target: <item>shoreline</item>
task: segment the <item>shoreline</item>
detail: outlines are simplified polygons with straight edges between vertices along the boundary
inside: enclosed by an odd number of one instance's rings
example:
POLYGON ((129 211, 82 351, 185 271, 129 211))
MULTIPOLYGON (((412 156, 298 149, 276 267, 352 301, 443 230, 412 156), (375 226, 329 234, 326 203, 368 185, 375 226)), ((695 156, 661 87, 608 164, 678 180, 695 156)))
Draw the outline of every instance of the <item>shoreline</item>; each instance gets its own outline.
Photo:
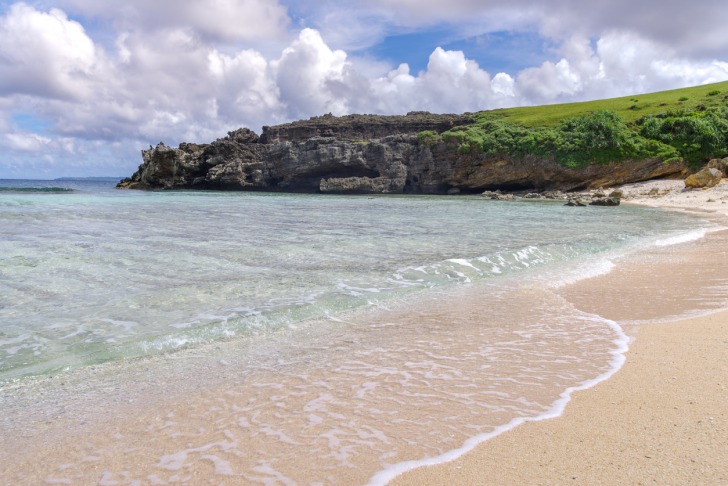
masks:
MULTIPOLYGON (((659 252, 654 251, 631 271, 625 267, 564 290, 561 294, 578 307, 615 320, 632 339, 625 364, 609 378, 572 394, 562 413, 554 418, 527 421, 498 434, 451 461, 407 470, 388 483, 393 485, 438 484, 559 484, 566 482, 582 484, 644 484, 648 482, 667 483, 728 484, 728 379, 728 304, 716 309, 701 309, 690 295, 672 299, 682 284, 693 290, 700 284, 692 280, 702 278, 689 268, 693 261, 670 268, 659 267, 659 252), (656 284, 649 282, 650 270, 657 272, 650 280, 676 280, 671 292, 656 292, 656 284), (603 292, 621 285, 611 300, 603 292), (637 286, 625 289, 631 282, 637 286)), ((684 191, 682 181, 664 180, 623 186, 627 203, 697 213, 724 225, 728 220, 728 180, 706 191, 684 191)), ((712 238, 710 234, 697 242, 684 243, 692 254, 712 238)), ((726 268, 719 265, 716 271, 704 279, 726 279, 726 268)), ((712 251, 722 251, 718 258, 725 261, 725 247, 712 244, 712 251)), ((715 232, 725 240, 728 230, 715 232)), ((702 264, 712 255, 703 255, 702 264)))
POLYGON ((455 461, 409 471, 390 483, 395 485, 424 484, 560 484, 567 482, 582 484, 644 484, 651 482, 666 484, 726 484, 728 480, 726 451, 728 432, 726 406, 728 394, 725 378, 728 374, 728 311, 723 310, 712 315, 646 326, 631 347, 625 365, 610 379, 574 394, 562 415, 556 419, 525 423, 480 445, 455 461), (687 360, 695 360, 693 366, 684 366, 687 360), (703 368, 703 372, 696 374, 696 368, 703 368))
MULTIPOLYGON (((257 471, 255 464, 245 465, 254 452, 237 447, 238 442, 254 444, 256 454, 264 450, 262 436, 281 435, 280 448, 286 459, 277 459, 285 469, 266 469, 271 476, 293 469, 301 481, 320 479, 323 462, 316 461, 313 469, 305 473, 303 459, 306 454, 294 446, 296 435, 287 436, 285 430, 298 431, 310 430, 302 442, 337 451, 342 448, 330 444, 330 434, 315 432, 322 422, 318 416, 323 413, 352 418, 359 424, 353 432, 356 442, 363 436, 374 445, 380 436, 374 433, 380 428, 393 431, 389 436, 381 436, 387 450, 393 450, 388 442, 407 440, 407 428, 400 434, 386 425, 382 415, 395 415, 402 412, 405 425, 409 420, 433 440, 422 454, 434 456, 447 450, 446 458, 453 458, 483 439, 483 435, 468 439, 473 433, 455 439, 453 432, 457 427, 472 427, 466 417, 456 417, 458 400, 443 400, 432 380, 440 376, 431 375, 431 369, 444 370, 450 367, 420 361, 449 340, 449 332, 441 332, 440 321, 474 321, 473 331, 481 337, 483 317, 498 307, 483 296, 482 289, 466 292, 458 292, 457 302, 444 306, 431 302, 413 315, 410 308, 389 312, 381 322, 374 323, 374 334, 362 329, 362 335, 338 332, 331 336, 325 332, 325 342, 313 341, 299 349, 295 344, 285 354, 291 362, 291 368, 279 368, 276 363, 263 360, 259 363, 261 374, 256 379, 258 392, 249 387, 248 367, 249 353, 241 353, 237 345, 214 345, 201 354, 197 349, 161 357, 153 362, 141 361, 129 363, 128 370, 109 380, 108 374, 119 369, 102 366, 77 375, 90 377, 94 383, 75 383, 69 375, 47 378, 47 389, 21 390, 23 397, 12 406, 21 418, 37 399, 45 404, 42 414, 26 415, 30 422, 5 420, 10 446, 5 450, 8 460, 0 471, 0 477, 14 477, 16 484, 24 484, 32 478, 59 481, 103 479, 125 481, 145 477, 161 481, 167 474, 170 481, 182 478, 210 480, 219 476, 244 475, 245 471, 257 471), (330 381, 348 367, 355 373, 389 373, 393 352, 401 352, 406 347, 413 348, 400 360, 408 364, 405 371, 414 378, 412 391, 391 385, 402 381, 382 382, 388 387, 367 403, 366 394, 371 392, 371 379, 337 382, 335 395, 330 381), (336 365, 297 368, 293 362, 298 354, 332 348, 332 343, 344 360, 336 365), (429 397, 419 405, 430 409, 431 414, 425 409, 418 415, 407 415, 401 397, 412 394, 429 397), (350 389, 356 391, 363 401, 353 410, 346 409, 336 397, 350 389), (101 411, 96 401, 102 389, 106 390, 102 402, 111 406, 101 411), (427 342, 423 342, 423 316, 432 335, 427 342), (297 390, 295 396, 284 397, 277 391, 287 388, 297 390), (204 380, 177 380, 181 376, 196 376, 201 370, 204 380), (277 414, 278 410, 303 410, 308 414, 290 413, 277 414), (451 425, 438 418, 444 412, 451 425), (376 413, 364 413, 371 405, 376 413), (391 401, 392 409, 382 408, 391 401), (394 346, 395 337, 403 341, 394 346), (165 390, 162 397, 156 389, 165 390), (351 362, 353 355, 361 357, 351 362), (147 372, 154 365, 154 373, 147 372), (291 426, 284 429, 284 422, 291 426)), ((591 279, 563 279, 563 269, 550 276, 560 283, 552 288, 550 277, 540 281, 548 291, 540 293, 541 285, 521 287, 517 284, 511 291, 516 299, 522 297, 534 305, 523 305, 503 315, 507 322, 540 322, 526 331, 561 336, 554 344, 560 348, 540 345, 540 349, 550 353, 557 349, 569 352, 558 355, 589 364, 601 352, 611 363, 610 371, 598 367, 576 379, 565 369, 552 369, 551 379, 568 381, 547 399, 539 392, 525 403, 540 403, 543 408, 537 419, 507 419, 489 435, 510 436, 521 429, 517 423, 539 421, 562 414, 574 391, 582 390, 619 372, 632 331, 624 333, 624 327, 614 323, 625 318, 606 314, 596 304, 605 303, 611 312, 619 306, 603 298, 605 293, 613 294, 628 303, 632 293, 610 292, 616 285, 602 280, 614 278, 615 272, 597 271, 591 279), (537 321, 539 305, 549 309, 558 308, 556 321, 537 321), (577 338, 582 344, 601 339, 601 344, 588 351, 575 344, 577 338), (584 335, 571 334, 576 322, 590 330, 584 335), (618 348, 607 353, 605 345, 613 341, 618 348), (605 322, 613 330, 602 333, 605 322), (576 294, 568 295, 569 288, 577 288, 576 294), (561 327, 551 328, 556 322, 562 322, 561 327), (602 282, 593 286, 588 282, 602 282)), ((537 352, 543 337, 532 340, 535 348, 523 354, 511 354, 507 345, 500 348, 507 363, 513 362, 513 370, 501 373, 505 377, 517 376, 513 383, 529 384, 531 370, 538 374, 539 360, 545 357, 537 352)), ((333 470, 344 484, 382 483, 395 474, 365 475, 340 465, 333 470)), ((474 389, 489 395, 503 393, 502 383, 475 383, 466 379, 458 388, 474 389)), ((680 256, 685 249, 701 245, 705 238, 694 242, 689 232, 687 237, 666 243, 668 250, 680 256)), ((364 454, 362 465, 368 470, 394 473, 385 460, 377 470, 377 456, 364 454)), ((480 350, 468 348, 480 339, 467 339, 454 348, 463 356, 475 356, 480 350)), ((678 311, 694 308, 694 302, 674 299, 668 294, 669 303, 678 311)), ((639 258, 658 258, 665 249, 639 251, 639 258)), ((636 296, 637 302, 654 293, 649 285, 645 285, 643 294, 636 296)), ((663 297, 657 300, 660 310, 672 310, 663 297)), ((497 406, 505 411, 524 402, 503 403, 497 406)), ((486 380, 490 374, 469 373, 464 367, 462 376, 480 376, 486 380)), ((451 383, 459 374, 447 372, 441 377, 451 383)), ((459 366, 470 362, 482 369, 482 360, 465 359, 459 366)), ((687 262, 686 268, 705 263, 698 260, 687 262)), ((275 355, 251 345, 262 356, 275 355)), ((719 235, 728 239, 728 231, 715 231, 719 235)), ((403 462, 400 471, 413 463, 403 462)), ((637 253, 627 252, 623 257, 628 258, 637 253)), ((632 315, 631 320, 640 320, 642 316, 632 315)), ((616 268, 631 267, 620 262, 616 268)), ((427 483, 436 483, 436 479, 427 479, 427 483)), ((278 345, 271 345, 271 350, 279 349, 278 345)), ((427 461, 415 460, 418 465, 427 461)), ((480 482, 480 475, 472 478, 480 482)), ((619 274, 616 284, 621 285, 619 274)), ((484 415, 476 411, 475 417, 484 415)))

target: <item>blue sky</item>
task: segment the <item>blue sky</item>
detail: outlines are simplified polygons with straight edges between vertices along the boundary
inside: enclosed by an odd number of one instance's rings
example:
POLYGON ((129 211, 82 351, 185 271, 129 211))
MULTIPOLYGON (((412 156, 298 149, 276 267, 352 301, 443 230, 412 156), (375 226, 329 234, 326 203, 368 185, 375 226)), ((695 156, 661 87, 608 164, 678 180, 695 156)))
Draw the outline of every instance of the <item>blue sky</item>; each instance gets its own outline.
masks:
POLYGON ((429 56, 435 48, 439 46, 446 50, 462 51, 468 59, 475 61, 484 69, 490 72, 517 72, 530 66, 538 65, 545 61, 558 61, 557 55, 553 52, 549 42, 534 32, 516 32, 506 31, 494 32, 463 38, 459 36, 448 27, 411 33, 395 34, 385 37, 380 43, 362 51, 366 54, 393 64, 406 62, 414 73, 426 70, 429 56))
POLYGON ((687 8, 682 0, 659 0, 595 2, 568 0, 537 2, 522 0, 231 0, 127 0, 123 3, 92 0, 0 1, 0 178, 130 175, 140 163, 139 150, 157 143, 208 142, 244 125, 259 133, 262 126, 323 114, 373 113, 396 114, 409 111, 462 112, 502 107, 596 99, 728 80, 728 11, 719 0, 696 0, 687 8))

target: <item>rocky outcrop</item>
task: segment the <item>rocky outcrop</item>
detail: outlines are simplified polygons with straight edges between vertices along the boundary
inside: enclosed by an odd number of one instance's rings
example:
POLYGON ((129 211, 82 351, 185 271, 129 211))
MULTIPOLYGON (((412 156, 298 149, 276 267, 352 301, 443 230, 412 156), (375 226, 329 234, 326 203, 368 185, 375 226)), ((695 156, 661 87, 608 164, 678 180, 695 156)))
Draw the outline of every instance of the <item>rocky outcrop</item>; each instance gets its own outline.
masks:
POLYGON ((117 187, 133 189, 170 189, 193 188, 216 189, 254 189, 264 187, 266 183, 264 176, 264 160, 267 153, 266 147, 259 143, 259 137, 253 132, 247 129, 241 129, 228 133, 227 137, 217 140, 211 144, 203 145, 184 143, 175 149, 161 142, 156 146, 142 151, 142 163, 136 173, 130 178, 122 180, 117 187))
POLYGON ((598 206, 619 206, 621 201, 619 197, 600 197, 592 199, 589 205, 598 206))
POLYGON ((719 169, 706 167, 685 179, 685 186, 688 188, 708 188, 713 187, 721 181, 723 174, 719 169))
POLYGON ((207 189, 339 193, 378 193, 471 194, 491 190, 571 191, 610 186, 679 174, 686 169, 682 163, 664 163, 658 159, 636 160, 610 164, 596 164, 580 169, 567 168, 550 158, 532 157, 491 156, 484 154, 463 154, 437 137, 417 137, 423 131, 441 133, 455 126, 473 123, 470 115, 436 115, 415 111, 405 116, 352 115, 341 117, 325 116, 273 127, 265 127, 260 137, 248 129, 239 129, 209 144, 182 144, 176 149, 161 143, 142 152, 142 163, 134 175, 120 182, 117 187, 135 189, 207 189))
POLYGON ((416 134, 423 131, 443 132, 457 126, 473 123, 470 114, 458 115, 436 115, 426 112, 411 112, 404 116, 360 115, 349 115, 338 117, 329 114, 291 123, 270 127, 264 125, 261 141, 267 144, 283 142, 303 142, 312 138, 334 138, 353 141, 359 141, 379 139, 393 135, 410 134, 416 134))
POLYGON ((728 157, 721 159, 716 159, 710 160, 706 167, 707 168, 713 168, 721 171, 723 177, 728 177, 728 157))

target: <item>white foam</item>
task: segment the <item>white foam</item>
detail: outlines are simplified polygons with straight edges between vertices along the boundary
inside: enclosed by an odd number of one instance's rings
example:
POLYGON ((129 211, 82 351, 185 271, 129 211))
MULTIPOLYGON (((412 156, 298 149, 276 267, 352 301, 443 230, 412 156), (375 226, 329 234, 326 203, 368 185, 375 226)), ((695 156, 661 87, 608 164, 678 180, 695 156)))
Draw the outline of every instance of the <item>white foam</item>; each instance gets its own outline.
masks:
POLYGON ((696 241, 705 237, 707 230, 705 229, 700 229, 689 232, 666 238, 658 240, 653 244, 659 247, 670 246, 689 242, 696 241))
POLYGON ((478 272, 480 272, 480 270, 467 260, 465 259, 450 259, 446 261, 450 262, 455 263, 462 266, 469 267, 477 271, 478 272))
POLYGON ((360 287, 352 286, 342 282, 340 282, 337 286, 339 289, 353 296, 362 296, 368 293, 380 293, 384 290, 390 290, 385 288, 383 289, 371 287, 372 288, 360 287))
POLYGON ((616 337, 613 341, 616 347, 610 351, 612 358, 609 369, 594 379, 584 381, 578 385, 568 388, 562 392, 559 399, 552 403, 548 410, 541 414, 531 417, 520 417, 513 419, 506 424, 496 428, 491 432, 478 435, 466 440, 460 448, 454 449, 438 456, 409 461, 404 461, 393 465, 373 475, 366 485, 371 486, 385 485, 396 477, 406 472, 420 467, 441 464, 455 460, 484 442, 505 432, 509 431, 526 422, 534 422, 558 417, 562 415, 574 392, 590 388, 614 375, 623 365, 626 360, 625 355, 629 348, 629 338, 616 322, 596 317, 592 319, 605 322, 615 333, 616 337))
POLYGON ((564 286, 573 284, 580 281, 608 274, 617 266, 608 258, 602 258, 588 264, 579 266, 579 267, 566 272, 562 274, 557 278, 550 281, 548 285, 552 288, 559 288, 564 286))

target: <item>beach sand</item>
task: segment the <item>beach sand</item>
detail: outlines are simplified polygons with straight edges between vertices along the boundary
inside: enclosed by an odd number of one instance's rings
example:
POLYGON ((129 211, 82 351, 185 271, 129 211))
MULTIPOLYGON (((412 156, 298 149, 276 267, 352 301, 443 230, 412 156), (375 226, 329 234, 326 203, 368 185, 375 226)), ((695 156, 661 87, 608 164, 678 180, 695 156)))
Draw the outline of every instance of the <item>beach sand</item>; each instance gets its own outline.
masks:
MULTIPOLYGON (((610 273, 562 288, 557 293, 580 309, 616 321, 634 339, 625 364, 614 377, 588 390, 575 393, 561 418, 526 423, 486 442, 454 462, 413 470, 395 479, 392 484, 728 484, 728 313, 715 310, 728 307, 728 229, 692 241, 648 250, 624 257, 610 273)), ((263 432, 275 434, 284 417, 292 417, 295 431, 310 426, 310 416, 278 415, 281 410, 303 410, 310 399, 300 392, 286 404, 278 396, 281 374, 272 370, 261 379, 261 396, 245 395, 247 357, 231 342, 231 350, 243 357, 241 363, 215 346, 209 357, 197 350, 155 358, 153 369, 147 361, 132 362, 120 372, 118 366, 96 367, 75 381, 73 373, 40 380, 40 387, 19 387, 12 407, 4 405, 0 428, 5 444, 0 449, 0 483, 15 484, 160 484, 185 481, 189 484, 246 484, 241 476, 227 476, 228 464, 219 458, 231 459, 230 469, 254 459, 267 440, 260 434, 238 449, 237 436, 247 437, 248 423, 239 419, 251 416, 263 432), (12 416, 26 417, 23 406, 32 407, 37 400, 47 404, 27 421, 13 422, 12 416), (199 374, 207 381, 178 379, 199 374), (102 391, 104 408, 97 405, 98 390, 102 391)), ((631 203, 662 205, 696 211, 728 227, 728 183, 708 191, 682 192, 680 181, 658 181, 625 187, 631 203), (646 195, 656 186, 660 197, 646 195)), ((302 445, 286 442, 291 452, 286 466, 296 470, 299 485, 322 481, 316 469, 306 467, 302 445)), ((329 484, 363 484, 368 477, 358 469, 339 470, 329 484)), ((479 320, 487 310, 471 304, 449 309, 479 320)), ((271 484, 285 484, 274 476, 265 462, 255 470, 271 484)), ((383 326, 382 343, 390 341, 388 331, 402 338, 403 327, 383 326)), ((409 343, 417 341, 422 320, 415 315, 414 335, 403 337, 409 343)), ((445 402, 430 398, 427 405, 440 414, 445 402)), ((326 384, 329 370, 317 370, 316 383, 326 384)), ((364 469, 376 471, 380 462, 369 457, 364 469)), ((432 431, 417 414, 415 429, 432 431)), ((371 341, 372 335, 357 337, 346 336, 353 343, 371 341)), ((350 412, 337 405, 331 411, 346 417, 350 412)), ((440 445, 454 446, 443 435, 438 434, 440 445)), ((299 391, 299 375, 293 373, 293 386, 299 391)), ((386 361, 389 355, 376 351, 375 355, 386 361)), ((453 316, 433 317, 439 322, 453 316)), ((333 347, 328 334, 325 347, 333 347)), ((328 435, 316 439, 328 443, 328 435)), ((355 420, 370 416, 362 412, 355 420)))
MULTIPOLYGON (((708 311, 727 292, 725 286, 728 269, 728 231, 719 231, 693 243, 685 256, 666 264, 657 248, 628 265, 619 265, 613 272, 562 290, 563 296, 588 312, 596 312, 621 324, 633 339, 625 365, 610 379, 573 395, 562 417, 527 423, 485 442, 453 462, 411 470, 392 481, 395 485, 478 484, 728 484, 728 310, 708 311), (703 314, 685 318, 685 310, 703 314)), ((719 223, 728 225, 728 180, 709 190, 685 191, 683 182, 664 180, 624 186, 629 203, 702 212, 719 223)), ((686 251, 679 245, 663 251, 686 251)))

